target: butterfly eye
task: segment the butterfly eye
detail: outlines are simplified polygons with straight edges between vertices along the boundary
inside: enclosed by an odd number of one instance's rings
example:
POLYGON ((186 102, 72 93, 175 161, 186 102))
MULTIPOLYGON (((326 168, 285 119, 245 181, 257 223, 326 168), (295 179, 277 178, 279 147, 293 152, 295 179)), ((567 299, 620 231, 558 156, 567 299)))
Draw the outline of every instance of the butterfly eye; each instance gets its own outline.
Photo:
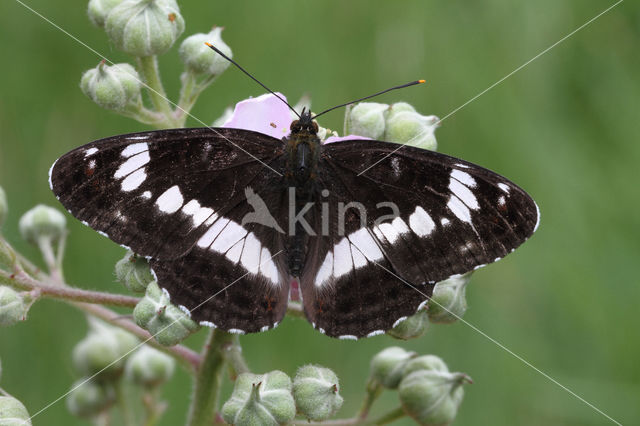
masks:
POLYGON ((299 120, 296 120, 291 123, 290 128, 291 131, 298 130, 300 129, 300 125, 299 120))
POLYGON ((317 123, 318 122, 313 121, 312 124, 314 131, 317 133, 319 129, 319 127, 317 123))

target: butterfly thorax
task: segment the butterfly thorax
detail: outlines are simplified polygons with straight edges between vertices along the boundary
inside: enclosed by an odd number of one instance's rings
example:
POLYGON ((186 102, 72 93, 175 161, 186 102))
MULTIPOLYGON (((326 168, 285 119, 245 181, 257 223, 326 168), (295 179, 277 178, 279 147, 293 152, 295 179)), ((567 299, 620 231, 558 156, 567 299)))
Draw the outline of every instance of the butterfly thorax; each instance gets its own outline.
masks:
MULTIPOLYGON (((300 119, 295 121, 291 125, 291 134, 284 140, 287 144, 287 158, 284 175, 289 191, 288 202, 290 211, 298 213, 303 210, 307 204, 314 201, 316 193, 316 177, 319 152, 321 145, 317 135, 318 125, 312 120, 309 112, 303 112, 300 119)), ((301 223, 297 222, 289 229, 294 232, 289 234, 287 245, 287 254, 289 270, 292 276, 298 277, 306 260, 308 235, 301 223)), ((312 220, 307 216, 307 220, 312 220)))

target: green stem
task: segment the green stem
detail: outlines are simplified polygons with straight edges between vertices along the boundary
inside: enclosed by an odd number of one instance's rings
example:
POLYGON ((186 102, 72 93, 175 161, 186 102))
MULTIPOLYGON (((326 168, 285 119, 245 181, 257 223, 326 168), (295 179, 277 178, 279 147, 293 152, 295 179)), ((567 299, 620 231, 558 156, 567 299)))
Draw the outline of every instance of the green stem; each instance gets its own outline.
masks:
POLYGON ((233 341, 233 335, 219 329, 214 329, 210 333, 203 348, 202 360, 196 376, 196 381, 187 423, 188 426, 208 426, 213 423, 215 416, 222 379, 222 373, 225 359, 221 350, 223 346, 233 341))
POLYGON ((239 337, 233 334, 232 341, 226 344, 221 347, 222 354, 231 367, 233 371, 234 376, 238 376, 239 374, 246 373, 250 372, 242 353, 242 348, 239 343, 239 337))
POLYGON ((366 424, 373 425, 384 425, 388 424, 407 415, 402 408, 399 407, 381 416, 374 420, 367 422, 363 423, 365 426, 366 424))
POLYGON ((115 386, 116 400, 121 413, 123 424, 125 426, 135 426, 137 423, 134 418, 134 414, 129 404, 129 400, 127 397, 125 390, 125 380, 120 380, 115 386))
POLYGON ((366 396, 362 406, 356 418, 365 419, 368 415, 371 407, 376 399, 379 397, 383 390, 382 386, 376 379, 370 378, 367 384, 366 389, 366 396))
POLYGON ((173 127, 172 110, 171 106, 167 98, 166 93, 162 84, 159 73, 157 58, 156 56, 149 56, 145 57, 138 57, 139 70, 143 76, 145 82, 152 102, 156 110, 164 115, 165 119, 165 124, 169 127, 173 127))
POLYGON ((215 75, 210 75, 202 79, 198 82, 196 77, 192 72, 187 71, 182 74, 182 87, 179 100, 178 105, 174 113, 174 119, 177 126, 184 126, 187 117, 200 94, 218 77, 215 75))

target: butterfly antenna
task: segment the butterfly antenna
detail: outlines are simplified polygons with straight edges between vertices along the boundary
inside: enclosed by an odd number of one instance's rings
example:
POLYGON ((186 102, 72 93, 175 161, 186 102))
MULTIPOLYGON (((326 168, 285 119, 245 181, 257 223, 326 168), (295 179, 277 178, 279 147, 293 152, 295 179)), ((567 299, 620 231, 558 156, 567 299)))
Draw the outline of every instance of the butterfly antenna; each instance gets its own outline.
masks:
POLYGON ((393 87, 387 89, 371 95, 355 100, 342 104, 335 106, 315 115, 312 119, 315 119, 320 116, 335 109, 347 106, 348 105, 363 101, 364 100, 372 98, 390 91, 407 87, 419 84, 425 83, 425 80, 418 80, 401 85, 393 87))
POLYGON ((206 45, 217 53, 225 59, 237 67, 241 71, 269 92, 275 96, 288 106, 288 108, 296 114, 300 118, 300 114, 283 98, 270 89, 252 75, 236 62, 211 44, 207 42, 205 42, 206 45))

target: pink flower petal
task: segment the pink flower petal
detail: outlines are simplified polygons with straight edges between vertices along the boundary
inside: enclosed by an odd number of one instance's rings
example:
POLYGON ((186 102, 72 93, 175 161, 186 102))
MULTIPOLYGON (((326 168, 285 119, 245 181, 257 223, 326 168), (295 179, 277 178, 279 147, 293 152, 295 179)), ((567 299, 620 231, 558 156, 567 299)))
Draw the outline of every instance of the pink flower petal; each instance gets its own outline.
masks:
MULTIPOLYGON (((280 139, 290 133, 290 125, 292 121, 287 105, 271 93, 263 95, 238 102, 231 117, 224 123, 222 127, 243 129, 256 131, 280 139)), ((278 93, 279 96, 286 100, 282 94, 278 93)))
POLYGON ((323 143, 324 144, 339 142, 349 140, 372 140, 369 138, 357 135, 349 135, 347 136, 339 136, 341 137, 332 136, 326 139, 323 143))

